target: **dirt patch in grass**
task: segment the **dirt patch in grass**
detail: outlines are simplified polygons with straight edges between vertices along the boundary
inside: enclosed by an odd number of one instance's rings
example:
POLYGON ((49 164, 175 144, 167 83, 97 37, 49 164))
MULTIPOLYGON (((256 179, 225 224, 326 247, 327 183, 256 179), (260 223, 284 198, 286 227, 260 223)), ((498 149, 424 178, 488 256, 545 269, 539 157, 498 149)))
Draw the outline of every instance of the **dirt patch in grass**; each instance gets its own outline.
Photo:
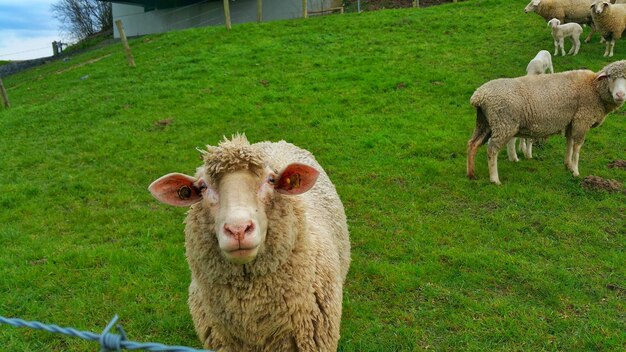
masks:
POLYGON ((614 192, 623 191, 623 185, 619 182, 615 180, 609 179, 605 179, 601 177, 590 175, 585 178, 582 182, 582 187, 589 190, 601 190, 609 192, 614 192))
POLYGON ((608 164, 608 167, 611 168, 615 168, 626 169, 626 160, 616 160, 608 164))
POLYGON ((92 64, 99 61, 112 55, 113 54, 108 54, 103 56, 89 60, 85 62, 77 64, 56 72, 57 74, 61 74, 67 72, 76 68, 91 64, 92 64))
POLYGON ((170 125, 173 123, 173 119, 171 118, 167 118, 165 119, 154 121, 154 126, 159 127, 165 127, 170 125))

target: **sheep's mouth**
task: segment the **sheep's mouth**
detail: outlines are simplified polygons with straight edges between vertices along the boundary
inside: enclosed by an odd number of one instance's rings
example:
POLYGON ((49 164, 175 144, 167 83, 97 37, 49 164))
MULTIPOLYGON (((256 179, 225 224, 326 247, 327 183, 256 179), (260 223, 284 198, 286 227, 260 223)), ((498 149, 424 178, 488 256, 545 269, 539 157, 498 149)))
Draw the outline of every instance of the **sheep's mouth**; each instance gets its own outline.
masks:
POLYGON ((253 248, 242 248, 227 252, 230 256, 237 257, 244 257, 254 253, 257 249, 259 247, 255 247, 253 248))
POLYGON ((225 256, 228 261, 238 264, 246 264, 252 261, 257 256, 258 252, 259 246, 254 247, 246 248, 239 248, 234 250, 228 251, 224 251, 225 256))

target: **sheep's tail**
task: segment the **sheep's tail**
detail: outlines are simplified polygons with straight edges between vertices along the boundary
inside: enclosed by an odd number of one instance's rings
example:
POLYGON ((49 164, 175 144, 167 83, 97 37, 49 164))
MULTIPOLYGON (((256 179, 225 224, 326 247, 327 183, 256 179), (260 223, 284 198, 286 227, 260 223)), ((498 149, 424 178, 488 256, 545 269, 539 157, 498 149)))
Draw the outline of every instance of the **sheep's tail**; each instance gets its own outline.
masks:
POLYGON ((470 180, 475 178, 474 171, 474 157, 479 147, 487 141, 491 134, 491 130, 488 123, 486 116, 480 106, 474 104, 474 96, 472 96, 472 103, 476 108, 476 126, 473 134, 467 144, 467 176, 470 180))

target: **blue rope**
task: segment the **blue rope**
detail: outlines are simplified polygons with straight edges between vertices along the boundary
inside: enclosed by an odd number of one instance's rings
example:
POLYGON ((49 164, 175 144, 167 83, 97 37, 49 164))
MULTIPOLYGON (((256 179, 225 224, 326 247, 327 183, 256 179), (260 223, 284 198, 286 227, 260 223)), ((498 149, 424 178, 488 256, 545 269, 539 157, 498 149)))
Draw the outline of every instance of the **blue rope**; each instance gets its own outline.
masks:
POLYGON ((6 318, 0 315, 0 324, 5 324, 16 327, 23 327, 67 335, 81 338, 85 340, 94 341, 99 341, 101 348, 101 352, 120 351, 123 349, 132 350, 143 350, 161 352, 213 352, 208 350, 202 350, 181 346, 169 346, 157 343, 140 343, 127 340, 125 332, 120 325, 115 326, 120 334, 112 334, 109 332, 116 323, 119 318, 116 314, 113 319, 108 323, 101 335, 86 331, 81 331, 71 328, 65 328, 54 325, 48 325, 35 321, 27 321, 15 318, 6 318))

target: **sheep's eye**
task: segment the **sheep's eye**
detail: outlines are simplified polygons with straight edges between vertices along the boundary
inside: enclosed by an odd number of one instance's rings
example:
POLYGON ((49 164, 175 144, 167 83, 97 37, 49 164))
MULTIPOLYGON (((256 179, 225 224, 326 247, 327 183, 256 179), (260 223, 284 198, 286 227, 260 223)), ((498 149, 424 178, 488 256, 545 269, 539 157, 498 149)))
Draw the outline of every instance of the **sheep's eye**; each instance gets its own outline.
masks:
POLYGON ((275 176, 274 175, 270 175, 269 177, 268 175, 268 183, 274 185, 276 181, 275 178, 275 176))

